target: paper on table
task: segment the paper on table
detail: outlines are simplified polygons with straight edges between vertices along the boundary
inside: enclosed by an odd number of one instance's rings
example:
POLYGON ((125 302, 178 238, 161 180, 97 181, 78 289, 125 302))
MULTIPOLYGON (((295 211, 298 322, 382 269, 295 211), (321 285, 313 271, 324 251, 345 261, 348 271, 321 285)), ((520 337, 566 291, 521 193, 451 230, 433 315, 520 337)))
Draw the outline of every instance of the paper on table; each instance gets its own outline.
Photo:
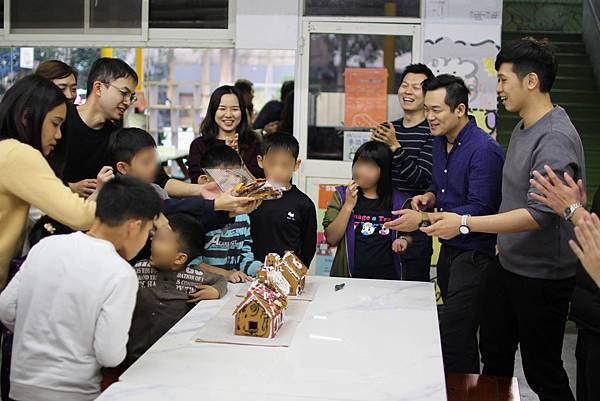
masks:
MULTIPOLYGON (((303 293, 297 296, 288 296, 288 300, 307 301, 311 301, 314 299, 320 283, 312 282, 307 282, 304 289, 303 293)), ((251 283, 245 283, 236 295, 238 297, 245 297, 250 287, 251 283)))
POLYGON ((233 316, 233 312, 241 300, 236 297, 232 297, 221 309, 216 315, 212 318, 198 331, 194 337, 194 341, 201 342, 248 345, 274 347, 290 347, 298 325, 302 320, 308 305, 306 302, 300 302, 288 303, 288 306, 284 313, 283 325, 277 333, 275 338, 266 338, 246 336, 239 336, 234 334, 235 317, 233 316))

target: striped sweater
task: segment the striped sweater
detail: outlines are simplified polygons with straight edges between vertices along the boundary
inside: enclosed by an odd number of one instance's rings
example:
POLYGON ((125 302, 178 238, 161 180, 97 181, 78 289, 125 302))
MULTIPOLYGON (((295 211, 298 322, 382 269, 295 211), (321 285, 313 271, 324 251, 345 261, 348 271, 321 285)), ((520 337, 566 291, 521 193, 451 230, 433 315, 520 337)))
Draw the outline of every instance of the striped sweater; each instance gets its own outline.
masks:
POLYGON ((202 257, 203 262, 210 265, 228 270, 238 270, 250 275, 254 275, 256 271, 263 263, 254 259, 254 255, 252 251, 252 241, 249 216, 245 214, 237 216, 233 222, 228 224, 221 229, 211 231, 206 234, 206 238, 205 251, 202 257))
POLYGON ((396 132, 396 137, 402 146, 393 154, 392 175, 393 185, 396 190, 413 195, 424 193, 431 183, 432 159, 432 149, 433 137, 430 133, 430 128, 426 120, 413 127, 407 128, 403 127, 403 118, 392 122, 396 132))

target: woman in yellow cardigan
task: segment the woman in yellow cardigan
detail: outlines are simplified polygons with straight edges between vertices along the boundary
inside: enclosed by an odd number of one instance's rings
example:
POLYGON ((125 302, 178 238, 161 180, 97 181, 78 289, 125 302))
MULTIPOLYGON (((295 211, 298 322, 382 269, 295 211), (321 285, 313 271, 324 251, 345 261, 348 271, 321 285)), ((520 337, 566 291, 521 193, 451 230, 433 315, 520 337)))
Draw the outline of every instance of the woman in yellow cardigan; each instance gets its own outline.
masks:
MULTIPOLYGON (((64 160, 66 141, 62 138, 61 127, 66 115, 66 99, 62 92, 50 81, 37 75, 30 75, 15 83, 6 93, 0 104, 0 289, 4 288, 10 261, 14 256, 18 256, 22 248, 27 217, 30 206, 34 206, 58 221, 75 229, 85 230, 91 226, 95 211, 95 195, 85 200, 72 192, 56 175, 56 171, 60 172, 64 160)), ((103 168, 102 179, 109 177, 113 171, 103 168)))

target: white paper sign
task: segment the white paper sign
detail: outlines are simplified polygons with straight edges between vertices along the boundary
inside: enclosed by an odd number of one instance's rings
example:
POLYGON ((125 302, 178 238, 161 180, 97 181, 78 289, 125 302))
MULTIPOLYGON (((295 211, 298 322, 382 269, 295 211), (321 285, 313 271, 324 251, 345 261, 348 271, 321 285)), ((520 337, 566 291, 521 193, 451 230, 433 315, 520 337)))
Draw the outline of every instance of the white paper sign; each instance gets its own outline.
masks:
POLYGON ((357 150, 361 145, 370 140, 371 135, 371 131, 344 131, 343 154, 343 161, 352 161, 357 150))
POLYGON ((20 67, 23 68, 33 69, 34 65, 34 48, 28 47, 24 47, 20 48, 20 67))

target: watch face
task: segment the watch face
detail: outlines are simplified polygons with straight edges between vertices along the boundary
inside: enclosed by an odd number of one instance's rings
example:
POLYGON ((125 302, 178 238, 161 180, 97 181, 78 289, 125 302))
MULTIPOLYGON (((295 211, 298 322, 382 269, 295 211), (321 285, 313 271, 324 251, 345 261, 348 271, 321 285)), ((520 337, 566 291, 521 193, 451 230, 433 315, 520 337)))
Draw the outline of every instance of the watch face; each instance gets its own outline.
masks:
POLYGON ((466 226, 460 226, 459 230, 461 234, 465 235, 470 233, 470 229, 466 226))
POLYGON ((428 220, 424 220, 419 224, 419 228, 429 227, 431 224, 432 223, 428 220))

